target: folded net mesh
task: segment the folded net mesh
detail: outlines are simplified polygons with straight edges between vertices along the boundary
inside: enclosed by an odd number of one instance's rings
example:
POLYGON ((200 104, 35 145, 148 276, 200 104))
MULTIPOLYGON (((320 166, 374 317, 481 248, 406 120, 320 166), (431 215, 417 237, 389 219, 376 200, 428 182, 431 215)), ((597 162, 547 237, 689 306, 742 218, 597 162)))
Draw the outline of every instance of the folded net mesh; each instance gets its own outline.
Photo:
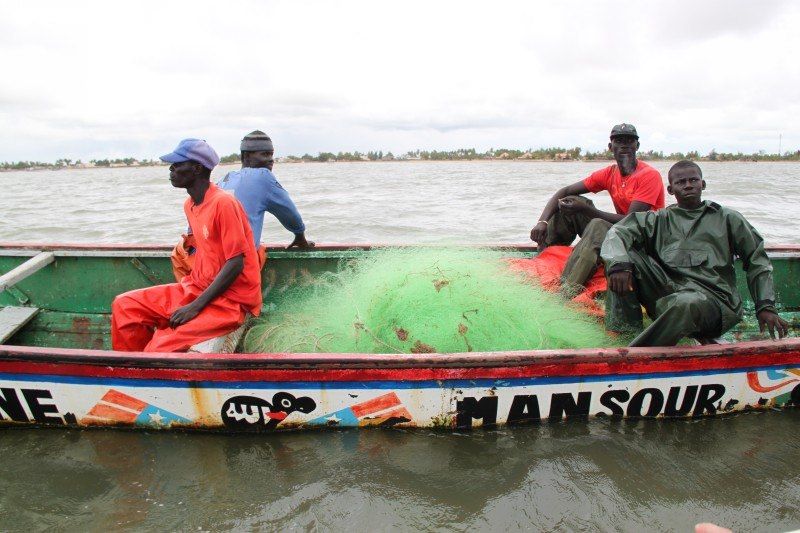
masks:
POLYGON ((245 352, 440 353, 593 347, 612 346, 614 341, 604 331, 600 322, 554 295, 543 290, 534 282, 510 268, 501 250, 446 248, 394 249, 376 251, 341 265, 339 271, 317 277, 308 285, 294 287, 277 296, 246 335, 245 352))

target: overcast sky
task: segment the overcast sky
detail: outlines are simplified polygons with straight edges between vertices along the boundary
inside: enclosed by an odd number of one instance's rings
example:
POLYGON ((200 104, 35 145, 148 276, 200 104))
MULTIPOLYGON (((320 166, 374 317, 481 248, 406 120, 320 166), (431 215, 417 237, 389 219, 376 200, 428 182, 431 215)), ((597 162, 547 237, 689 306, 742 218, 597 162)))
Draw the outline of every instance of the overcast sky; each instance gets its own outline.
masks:
POLYGON ((800 2, 773 0, 724 0, 503 2, 429 1, 378 2, 368 1, 149 2, 61 1, 3 2, 0 6, 0 54, 4 71, 0 85, 0 161, 35 160, 52 161, 58 158, 155 157, 171 150, 184 136, 206 138, 222 155, 238 151, 239 138, 255 128, 266 130, 276 143, 276 155, 379 149, 401 153, 411 149, 572 146, 595 150, 605 146, 611 125, 624 121, 638 126, 643 150, 758 151, 777 152, 780 133, 783 151, 800 149, 800 2))

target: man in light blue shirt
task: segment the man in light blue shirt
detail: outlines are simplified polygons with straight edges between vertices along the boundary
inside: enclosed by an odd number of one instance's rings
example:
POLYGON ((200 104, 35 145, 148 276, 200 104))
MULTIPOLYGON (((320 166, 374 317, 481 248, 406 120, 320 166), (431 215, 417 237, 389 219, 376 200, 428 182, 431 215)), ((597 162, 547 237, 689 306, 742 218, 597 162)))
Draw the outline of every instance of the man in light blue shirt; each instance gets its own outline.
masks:
MULTIPOLYGON (((286 229, 294 234, 294 238, 287 248, 309 249, 314 247, 314 243, 307 240, 305 236, 305 225, 295 205, 286 191, 271 172, 274 161, 274 148, 270 137, 262 131, 255 130, 243 138, 240 147, 242 169, 228 173, 217 185, 221 189, 231 191, 244 207, 251 227, 262 268, 267 257, 265 247, 260 244, 265 212, 273 214, 286 229)), ((175 277, 179 281, 192 270, 194 261, 194 235, 188 234, 174 248, 171 258, 175 277)))
POLYGON ((275 216, 287 230, 293 233, 295 237, 288 247, 309 248, 315 245, 306 240, 304 223, 301 216, 286 190, 280 184, 272 173, 274 149, 270 137, 262 131, 255 130, 243 138, 240 147, 242 166, 241 170, 230 172, 216 185, 222 189, 234 191, 236 197, 243 205, 248 216, 256 243, 258 248, 263 227, 264 213, 268 212, 275 216))

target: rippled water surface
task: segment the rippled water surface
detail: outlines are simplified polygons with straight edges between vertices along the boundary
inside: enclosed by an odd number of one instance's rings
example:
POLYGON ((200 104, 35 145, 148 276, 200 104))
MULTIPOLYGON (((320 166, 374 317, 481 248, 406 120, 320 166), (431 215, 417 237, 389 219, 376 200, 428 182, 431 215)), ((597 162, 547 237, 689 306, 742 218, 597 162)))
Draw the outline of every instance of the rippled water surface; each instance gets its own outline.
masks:
MULTIPOLYGON (((245 529, 250 530, 489 530, 518 529, 556 531, 690 531, 695 523, 708 520, 742 531, 783 531, 800 528, 800 457, 797 444, 800 410, 751 414, 697 421, 566 422, 509 430, 464 433, 391 430, 315 432, 264 436, 65 430, 0 430, 0 530, 102 530, 123 528, 141 530, 245 529)), ((319 242, 388 242, 523 243, 551 191, 583 177, 603 164, 573 163, 458 162, 454 163, 375 163, 282 165, 275 171, 302 211, 310 237, 319 242)), ((185 192, 170 188, 165 167, 0 173, 0 241, 172 243, 185 227, 181 207, 185 192)), ((709 198, 742 211, 771 244, 800 242, 795 231, 800 164, 704 163, 709 198)), ((289 236, 274 219, 267 219, 264 240, 289 243, 289 236)), ((599 194, 598 205, 610 209, 608 198, 599 194)), ((217 177, 233 167, 216 169, 217 177)), ((655 164, 664 173, 669 164, 655 164)))
MULTIPOLYGON (((464 243, 527 243, 528 234, 550 195, 559 187, 579 180, 607 163, 483 162, 389 162, 383 163, 289 164, 276 166, 276 175, 295 200, 307 224, 309 236, 318 242, 374 242, 397 243, 441 242, 464 243)), ((170 187, 167 167, 149 167, 0 173, 1 209, 0 240, 66 242, 172 243, 185 227, 182 206, 186 192, 170 187)), ((703 163, 708 186, 706 197, 743 212, 771 243, 800 243, 792 223, 800 197, 800 164, 780 163, 703 163)), ((263 238, 267 242, 291 242, 288 233, 273 219, 268 216, 263 238)), ((612 210, 607 194, 592 195, 599 207, 612 210)), ((214 179, 238 167, 228 166, 215 168, 214 179)), ((670 163, 653 163, 665 175, 670 163)))

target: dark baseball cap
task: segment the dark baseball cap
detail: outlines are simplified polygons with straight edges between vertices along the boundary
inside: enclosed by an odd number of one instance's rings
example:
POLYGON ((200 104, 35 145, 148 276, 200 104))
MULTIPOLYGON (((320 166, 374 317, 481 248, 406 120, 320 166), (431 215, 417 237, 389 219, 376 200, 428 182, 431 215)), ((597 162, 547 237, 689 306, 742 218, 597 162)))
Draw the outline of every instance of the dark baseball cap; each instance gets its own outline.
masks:
POLYGON ((639 137, 636 129, 633 125, 625 123, 621 123, 623 124, 618 124, 613 127, 610 134, 610 138, 613 138, 617 136, 630 136, 634 137, 638 139, 639 137))

